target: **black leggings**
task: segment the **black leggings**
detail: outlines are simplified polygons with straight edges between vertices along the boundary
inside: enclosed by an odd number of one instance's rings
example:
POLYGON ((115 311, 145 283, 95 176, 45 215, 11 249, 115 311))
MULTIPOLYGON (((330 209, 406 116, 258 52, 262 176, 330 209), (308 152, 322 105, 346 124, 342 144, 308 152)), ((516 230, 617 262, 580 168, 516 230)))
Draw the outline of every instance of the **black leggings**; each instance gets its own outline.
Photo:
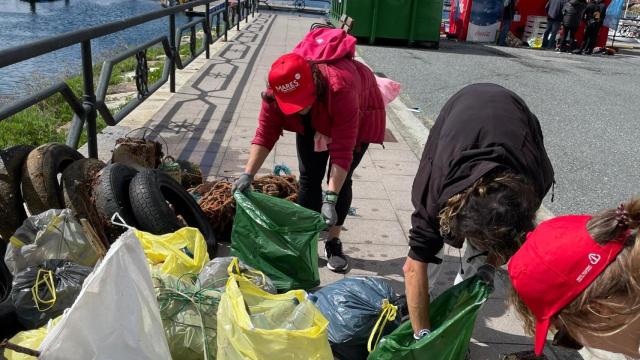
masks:
POLYGON ((586 25, 585 30, 585 34, 581 50, 584 52, 592 53, 593 49, 594 49, 601 26, 602 24, 596 23, 586 25))
MULTIPOLYGON (((300 187, 298 195, 298 204, 304 207, 315 211, 320 212, 322 205, 322 182, 326 172, 329 155, 329 151, 319 152, 314 152, 314 131, 305 131, 304 135, 297 134, 296 142, 299 165, 300 175, 299 183, 300 187)), ((352 202, 352 176, 354 171, 359 164, 366 151, 368 144, 362 144, 358 149, 354 150, 352 163, 338 197, 336 208, 338 219, 336 225, 343 225, 352 202)))
POLYGON ((569 51, 574 49, 573 48, 573 44, 575 39, 577 29, 579 28, 575 27, 567 27, 563 25, 563 31, 560 42, 559 43, 559 48, 564 51, 565 50, 569 51))

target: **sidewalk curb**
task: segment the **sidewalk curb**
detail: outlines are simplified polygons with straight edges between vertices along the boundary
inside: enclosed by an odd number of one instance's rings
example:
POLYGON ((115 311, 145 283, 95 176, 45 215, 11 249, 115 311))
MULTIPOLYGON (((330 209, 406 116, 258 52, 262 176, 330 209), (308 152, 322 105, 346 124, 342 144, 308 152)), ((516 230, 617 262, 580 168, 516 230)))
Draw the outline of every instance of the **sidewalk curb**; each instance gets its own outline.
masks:
POLYGON ((387 107, 394 116, 389 117, 391 121, 399 131, 411 149, 419 159, 420 158, 427 141, 430 131, 422 121, 414 115, 411 111, 407 110, 407 106, 398 97, 393 101, 387 107))
MULTIPOLYGON (((409 146, 412 152, 420 159, 421 155, 429 134, 429 130, 424 123, 411 112, 412 111, 407 110, 407 106, 400 100, 400 95, 395 100, 388 104, 387 109, 387 114, 388 118, 399 131, 401 135, 409 146)), ((371 66, 360 56, 356 54, 356 60, 364 64, 372 70, 371 66)))

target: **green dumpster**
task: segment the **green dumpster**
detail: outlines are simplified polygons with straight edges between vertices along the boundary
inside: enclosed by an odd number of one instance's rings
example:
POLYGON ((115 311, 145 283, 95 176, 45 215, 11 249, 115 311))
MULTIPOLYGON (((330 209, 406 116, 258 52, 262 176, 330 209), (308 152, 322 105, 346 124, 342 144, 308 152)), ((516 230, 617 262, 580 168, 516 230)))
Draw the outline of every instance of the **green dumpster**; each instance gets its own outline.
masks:
POLYGON ((335 25, 340 26, 339 19, 344 15, 353 18, 354 24, 351 34, 357 37, 368 38, 370 43, 374 43, 379 38, 401 40, 407 40, 409 45, 414 42, 432 42, 437 48, 440 37, 440 29, 442 18, 443 0, 332 0, 332 19, 335 25))

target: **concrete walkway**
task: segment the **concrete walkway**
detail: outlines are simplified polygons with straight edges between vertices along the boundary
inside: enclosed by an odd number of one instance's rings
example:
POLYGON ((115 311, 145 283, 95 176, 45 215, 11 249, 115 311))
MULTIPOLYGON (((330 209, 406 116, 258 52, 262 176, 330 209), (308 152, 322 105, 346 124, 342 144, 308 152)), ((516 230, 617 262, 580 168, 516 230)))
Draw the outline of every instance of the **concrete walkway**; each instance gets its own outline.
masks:
MULTIPOLYGON (((183 84, 173 96, 163 89, 133 113, 118 126, 107 128, 99 138, 101 157, 108 160, 115 139, 140 126, 153 127, 167 141, 170 156, 198 163, 209 179, 238 176, 243 170, 260 108, 260 92, 264 90, 270 65, 279 56, 291 50, 309 29, 311 24, 322 19, 298 14, 261 12, 227 43, 220 43, 221 49, 208 61, 203 56, 187 69, 188 77, 182 80, 183 84)), ((408 249, 407 243, 412 207, 410 199, 411 186, 418 167, 420 145, 406 140, 402 135, 408 128, 393 111, 389 111, 385 148, 373 144, 355 173, 353 186, 356 215, 348 217, 342 237, 346 253, 351 259, 352 270, 346 275, 335 274, 326 269, 322 260, 321 279, 323 285, 347 276, 366 275, 383 277, 389 281, 399 293, 404 293, 402 268, 408 249)), ((532 349, 531 340, 523 334, 521 325, 512 312, 506 310, 504 286, 499 286, 484 308, 477 324, 471 349, 472 359, 498 359, 499 354, 532 349)), ((263 166, 261 173, 270 173, 276 164, 285 164, 295 171, 298 167, 294 133, 285 133, 263 166)), ((458 249, 447 248, 445 252, 444 272, 451 283, 459 268, 458 249)), ((547 354, 551 359, 560 358, 548 349, 547 354)), ((323 244, 319 244, 319 256, 324 257, 323 244)), ((414 128, 408 131, 428 131, 414 128)), ((437 285, 447 287, 445 281, 437 285)))

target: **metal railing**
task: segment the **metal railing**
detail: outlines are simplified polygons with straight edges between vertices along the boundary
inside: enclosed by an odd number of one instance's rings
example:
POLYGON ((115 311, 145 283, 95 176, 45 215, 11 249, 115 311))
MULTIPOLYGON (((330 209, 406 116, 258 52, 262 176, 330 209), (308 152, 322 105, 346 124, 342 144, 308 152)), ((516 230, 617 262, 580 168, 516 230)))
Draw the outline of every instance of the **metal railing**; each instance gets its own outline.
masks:
POLYGON ((66 144, 77 149, 83 130, 86 124, 88 152, 90 157, 98 158, 97 135, 97 116, 99 112, 106 124, 112 126, 117 124, 146 99, 168 81, 171 92, 175 92, 175 72, 182 69, 204 52, 208 60, 210 56, 210 45, 222 38, 227 42, 227 31, 235 25, 239 31, 241 21, 246 20, 257 11, 257 0, 239 0, 235 1, 223 0, 196 0, 185 4, 148 13, 123 20, 61 34, 27 44, 0 50, 0 68, 11 65, 73 45, 81 44, 83 91, 82 99, 78 98, 64 80, 25 98, 17 100, 0 109, 0 122, 56 94, 60 94, 69 105, 74 115, 71 127, 66 140, 66 144), (168 33, 124 52, 104 62, 97 85, 94 87, 91 40, 118 32, 135 26, 168 17, 168 33), (114 66, 126 59, 134 56, 136 60, 135 81, 137 96, 129 101, 114 115, 105 103, 107 91, 114 66), (152 84, 148 84, 149 68, 147 61, 147 49, 158 45, 162 46, 165 55, 163 72, 160 78, 152 84), (198 19, 193 20, 176 29, 176 14, 204 5, 205 11, 197 14, 198 19), (185 60, 180 57, 183 34, 189 32, 189 55, 185 60), (204 38, 201 46, 197 48, 197 27, 201 27, 204 38), (211 32, 215 30, 215 40, 211 32))

